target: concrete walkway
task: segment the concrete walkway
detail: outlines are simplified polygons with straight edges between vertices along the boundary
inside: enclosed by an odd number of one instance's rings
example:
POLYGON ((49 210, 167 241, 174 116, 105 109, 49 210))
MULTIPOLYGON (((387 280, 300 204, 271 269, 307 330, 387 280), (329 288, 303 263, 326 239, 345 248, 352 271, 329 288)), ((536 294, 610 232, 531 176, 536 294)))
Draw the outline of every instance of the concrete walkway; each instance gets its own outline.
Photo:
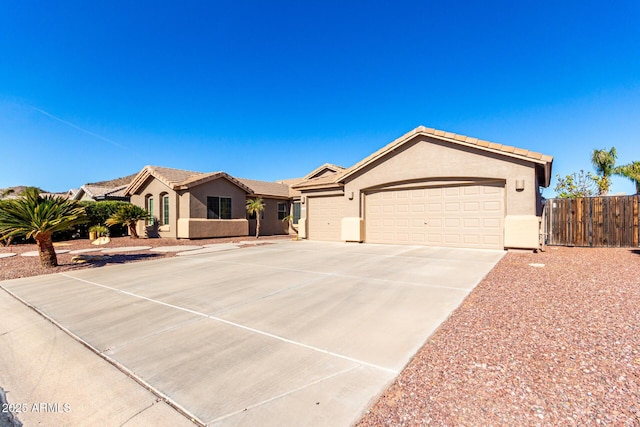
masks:
POLYGON ((0 290, 0 311, 2 318, 0 325, 0 385, 6 390, 8 403, 21 409, 14 414, 26 426, 38 425, 57 426, 125 425, 130 426, 195 426, 187 418, 131 378, 64 332, 59 328, 5 292, 0 290))
MULTIPOLYGON (((107 364, 101 357, 117 365, 203 425, 348 425, 356 421, 376 396, 381 393, 439 325, 503 256, 504 252, 420 247, 308 242, 287 242, 278 244, 107 267, 3 282, 1 286, 38 308, 92 348, 99 356, 83 348, 86 358, 66 367, 93 374, 93 364, 107 364)), ((7 334, 16 341, 0 343, 0 363, 11 368, 0 373, 0 382, 8 390, 16 390, 12 398, 32 402, 35 398, 31 390, 20 390, 20 382, 32 366, 41 366, 30 385, 44 401, 58 400, 57 389, 66 391, 74 407, 100 404, 100 394, 93 389, 106 384, 97 378, 98 385, 59 372, 63 367, 41 361, 48 348, 28 348, 40 340, 76 358, 77 344, 41 318, 29 334, 45 334, 22 341, 20 333, 7 334)), ((121 401, 129 413, 137 413, 144 405, 132 398, 121 401)), ((113 419, 111 413, 102 414, 107 425, 120 425, 123 415, 119 411, 113 419)), ((143 397, 151 394, 120 373, 127 387, 140 388, 143 397)), ((157 408, 174 413, 162 401, 139 414, 157 408)), ((64 425, 88 425, 85 415, 64 425)), ((162 421, 154 425, 179 425, 162 421)))

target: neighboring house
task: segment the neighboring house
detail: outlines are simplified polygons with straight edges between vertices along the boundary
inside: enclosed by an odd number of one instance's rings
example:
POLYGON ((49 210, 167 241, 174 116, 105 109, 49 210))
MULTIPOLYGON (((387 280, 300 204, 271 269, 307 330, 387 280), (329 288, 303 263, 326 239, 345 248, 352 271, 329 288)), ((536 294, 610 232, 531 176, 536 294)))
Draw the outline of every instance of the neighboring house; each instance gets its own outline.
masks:
POLYGON ((248 198, 263 197, 266 207, 261 225, 261 234, 288 234, 288 226, 281 219, 290 213, 291 205, 289 194, 289 187, 285 184, 235 178, 224 172, 201 173, 155 166, 147 166, 138 173, 124 193, 131 197, 131 203, 145 208, 154 219, 148 224, 140 224, 140 233, 148 231, 150 226, 160 237, 187 238, 201 238, 243 236, 249 235, 255 228, 255 219, 251 219, 246 212, 246 202, 248 198))
POLYGON ((539 153, 419 126, 346 170, 323 164, 324 169, 294 184, 293 189, 299 191, 302 207, 298 236, 318 240, 500 249, 509 248, 538 248, 540 239, 540 219, 542 211, 540 187, 549 187, 553 157, 539 153))
POLYGON ((110 200, 129 201, 129 197, 125 196, 124 191, 129 185, 124 185, 116 187, 100 186, 90 184, 86 184, 77 189, 70 190, 67 194, 70 199, 81 201, 93 201, 110 200))
POLYGON ((83 185, 77 189, 72 189, 67 192, 68 198, 72 200, 85 201, 101 201, 106 200, 125 201, 129 201, 129 197, 123 193, 133 180, 137 174, 133 174, 125 177, 93 183, 88 183, 83 185))

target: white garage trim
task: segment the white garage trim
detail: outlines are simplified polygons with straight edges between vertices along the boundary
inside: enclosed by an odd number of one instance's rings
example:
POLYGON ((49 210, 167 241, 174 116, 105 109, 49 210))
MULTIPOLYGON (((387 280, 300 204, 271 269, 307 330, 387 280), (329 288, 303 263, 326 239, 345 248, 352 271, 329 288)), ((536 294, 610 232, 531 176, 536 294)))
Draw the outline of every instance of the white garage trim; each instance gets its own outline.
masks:
POLYGON ((487 183, 471 185, 456 185, 403 189, 370 191, 365 196, 365 241, 370 243, 403 244, 491 249, 504 249, 504 183, 487 183))

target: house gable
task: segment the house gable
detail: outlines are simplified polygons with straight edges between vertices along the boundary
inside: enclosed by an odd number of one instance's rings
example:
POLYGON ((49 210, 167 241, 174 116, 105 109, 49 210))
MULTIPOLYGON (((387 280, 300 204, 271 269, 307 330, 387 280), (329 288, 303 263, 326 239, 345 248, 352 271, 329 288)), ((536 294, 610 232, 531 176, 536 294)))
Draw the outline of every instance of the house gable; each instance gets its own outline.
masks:
POLYGON ((346 169, 343 167, 328 163, 326 163, 312 171, 303 178, 303 180, 309 180, 322 177, 331 176, 335 175, 337 173, 341 172, 346 169))
POLYGON ((141 172, 139 172, 129 186, 125 189, 125 194, 135 194, 140 192, 141 188, 145 187, 150 179, 156 179, 164 184, 169 188, 175 190, 187 190, 217 179, 223 178, 244 191, 250 193, 251 189, 236 179, 224 172, 219 172, 205 173, 153 166, 145 166, 141 172))
POLYGON ((545 187, 549 185, 551 177, 551 169, 553 157, 539 153, 506 145, 490 142, 467 136, 420 126, 397 139, 372 154, 343 172, 338 179, 341 183, 372 163, 382 161, 386 156, 418 138, 427 139, 431 141, 440 141, 454 146, 476 148, 479 154, 488 153, 498 154, 507 158, 520 159, 536 165, 536 171, 540 184, 545 187))

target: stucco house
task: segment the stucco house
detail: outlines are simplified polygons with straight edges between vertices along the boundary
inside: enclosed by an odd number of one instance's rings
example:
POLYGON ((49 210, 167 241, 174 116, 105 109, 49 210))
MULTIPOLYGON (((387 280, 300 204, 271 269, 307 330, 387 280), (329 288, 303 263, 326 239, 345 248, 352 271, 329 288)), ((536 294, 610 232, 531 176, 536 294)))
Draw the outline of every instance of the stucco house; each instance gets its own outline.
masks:
POLYGON ((233 177, 223 172, 203 173, 152 166, 146 166, 123 192, 133 203, 151 211, 159 235, 165 237, 196 238, 250 235, 255 232, 255 220, 247 216, 245 206, 247 198, 262 196, 266 207, 262 222, 261 234, 285 234, 292 231, 281 219, 290 214, 299 237, 312 240, 441 246, 494 249, 515 248, 537 249, 540 245, 540 221, 542 213, 542 199, 540 188, 549 186, 553 157, 539 153, 421 126, 397 139, 349 168, 326 163, 299 179, 268 182, 233 177))
POLYGON ((549 187, 553 157, 539 153, 421 126, 404 135, 347 169, 325 167, 320 173, 307 177, 291 187, 300 193, 301 215, 298 228, 300 237, 315 240, 444 246, 497 249, 512 248, 538 248, 540 241, 540 221, 542 210, 540 187, 549 187))
POLYGON ((205 173, 154 166, 146 166, 135 177, 124 192, 131 198, 131 203, 145 208, 154 219, 146 224, 139 223, 139 232, 142 236, 151 229, 161 237, 184 238, 199 238, 245 236, 255 232, 255 220, 247 215, 245 204, 247 199, 259 196, 265 201, 265 209, 261 222, 261 234, 288 234, 288 224, 281 220, 290 213, 291 205, 288 185, 233 177, 224 172, 205 173))

